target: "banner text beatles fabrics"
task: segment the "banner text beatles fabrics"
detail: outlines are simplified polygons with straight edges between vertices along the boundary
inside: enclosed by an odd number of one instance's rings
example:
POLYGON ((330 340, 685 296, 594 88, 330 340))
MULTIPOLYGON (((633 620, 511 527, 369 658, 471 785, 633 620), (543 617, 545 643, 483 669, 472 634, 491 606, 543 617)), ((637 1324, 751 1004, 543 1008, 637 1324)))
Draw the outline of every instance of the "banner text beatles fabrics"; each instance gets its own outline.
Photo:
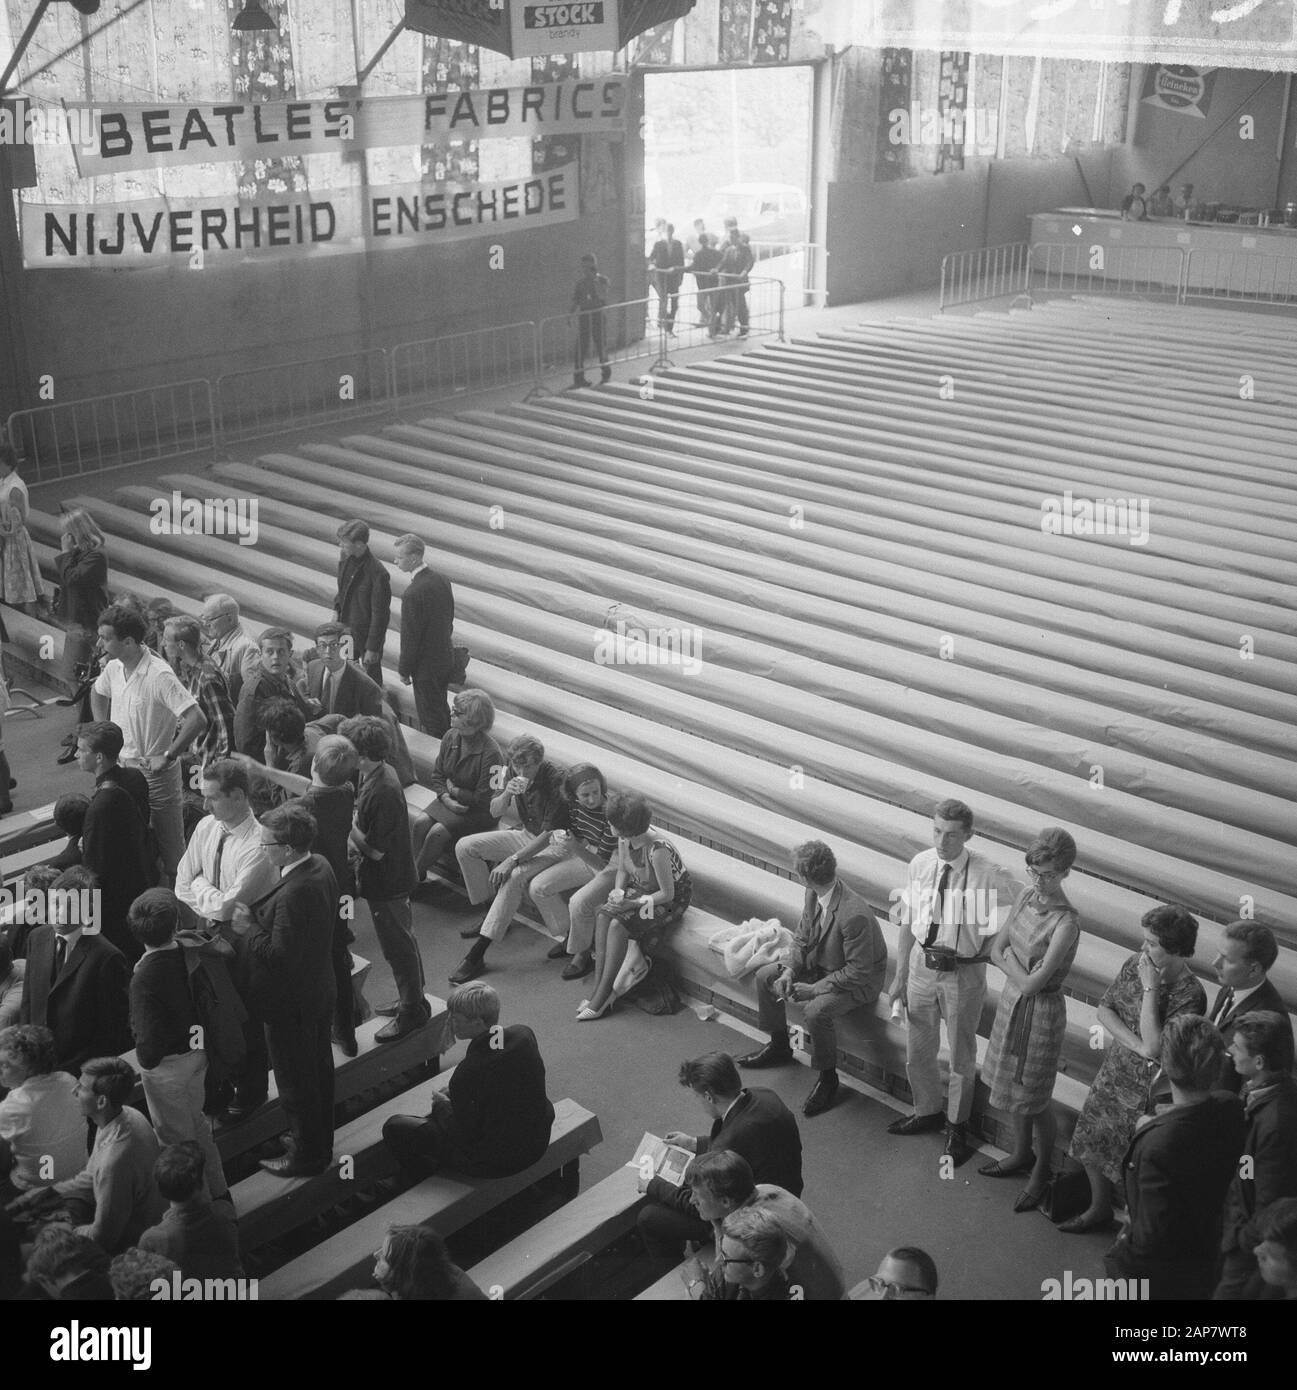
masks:
POLYGON ((73 147, 82 178, 141 169, 403 145, 432 145, 463 138, 498 138, 583 134, 623 134, 628 77, 612 73, 592 80, 571 80, 532 86, 437 92, 393 98, 261 102, 68 104, 67 128, 78 135, 73 147))

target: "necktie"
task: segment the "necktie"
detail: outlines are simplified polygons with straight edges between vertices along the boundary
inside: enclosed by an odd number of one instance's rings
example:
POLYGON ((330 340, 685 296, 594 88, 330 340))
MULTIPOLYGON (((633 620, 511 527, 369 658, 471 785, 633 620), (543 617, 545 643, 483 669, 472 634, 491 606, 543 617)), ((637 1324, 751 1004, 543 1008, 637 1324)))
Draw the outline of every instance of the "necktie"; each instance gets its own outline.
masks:
POLYGON ((923 944, 925 948, 932 946, 938 935, 945 917, 946 896, 951 872, 950 863, 943 863, 941 874, 938 883, 933 909, 933 917, 923 944))
POLYGON ((56 939, 54 974, 54 980, 58 978, 62 971, 66 959, 67 943, 65 937, 58 935, 56 939))
POLYGON ((323 676, 321 699, 324 711, 327 715, 333 712, 333 674, 326 669, 323 676))
POLYGON ((1234 992, 1232 987, 1224 987, 1217 997, 1215 1008, 1210 1021, 1216 1024, 1227 1015, 1233 1003, 1234 992))
POLYGON ((229 837, 229 830, 222 829, 218 838, 211 877, 211 882, 214 888, 220 890, 220 873, 224 850, 229 837))

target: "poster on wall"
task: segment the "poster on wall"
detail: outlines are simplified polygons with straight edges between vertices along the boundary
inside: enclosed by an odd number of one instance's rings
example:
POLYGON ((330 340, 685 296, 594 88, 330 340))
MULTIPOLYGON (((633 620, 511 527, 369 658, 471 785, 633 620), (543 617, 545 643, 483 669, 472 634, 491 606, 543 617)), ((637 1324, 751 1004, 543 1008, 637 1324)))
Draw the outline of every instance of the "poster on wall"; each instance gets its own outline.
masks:
POLYGON ((686 16, 697 0, 406 0, 405 24, 410 30, 473 44, 516 58, 575 52, 616 52, 645 30, 686 16))
POLYGON ((404 97, 258 102, 68 104, 63 121, 82 178, 150 168, 334 152, 343 149, 445 144, 451 140, 585 134, 622 135, 629 78, 622 74, 610 74, 589 80, 570 79, 532 85, 471 90, 444 90, 404 97))
POLYGON ((369 187, 363 198, 359 188, 265 197, 249 203, 236 197, 175 200, 155 199, 77 206, 22 203, 20 221, 25 269, 89 268, 118 269, 164 266, 203 269, 212 264, 266 260, 430 246, 564 224, 579 216, 579 175, 576 161, 539 175, 489 183, 369 187))
POLYGON ((1184 66, 1155 66, 1148 69, 1145 76, 1141 102, 1183 116, 1205 119, 1210 105, 1215 69, 1184 66))

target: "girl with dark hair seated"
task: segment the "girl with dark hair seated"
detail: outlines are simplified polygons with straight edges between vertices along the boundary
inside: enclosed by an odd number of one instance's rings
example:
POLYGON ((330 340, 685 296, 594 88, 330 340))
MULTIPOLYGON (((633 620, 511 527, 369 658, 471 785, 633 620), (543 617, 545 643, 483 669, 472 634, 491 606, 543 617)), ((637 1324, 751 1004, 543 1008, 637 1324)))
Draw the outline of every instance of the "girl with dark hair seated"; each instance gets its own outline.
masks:
POLYGON ((1088 1209, 1057 1227, 1065 1233, 1081 1233, 1110 1227, 1112 1220, 1111 1184, 1122 1181, 1122 1161, 1147 1103, 1161 1053, 1163 1027, 1171 1018, 1185 1014, 1206 1015, 1206 992, 1188 967, 1196 944, 1198 923, 1184 907, 1172 904, 1153 908, 1140 919, 1144 940, 1141 950, 1129 956, 1099 1003, 1097 1015, 1107 1050, 1076 1124, 1068 1156, 1083 1166, 1089 1181, 1090 1197, 1088 1209))
POLYGON ((442 1238, 429 1227, 408 1225, 391 1227, 381 1248, 375 1252, 374 1280, 379 1287, 375 1290, 355 1290, 342 1295, 341 1301, 485 1301, 487 1297, 464 1271, 451 1261, 442 1238))
POLYGON ((690 903, 692 881, 674 846, 651 829, 651 809, 642 795, 616 792, 607 800, 606 817, 619 837, 618 850, 608 868, 593 881, 586 891, 605 890, 609 895, 596 914, 594 951, 597 959, 596 986, 591 998, 583 1002, 576 1016, 578 1021, 592 1021, 605 1015, 615 997, 615 984, 632 941, 647 955, 659 944, 665 928, 679 920, 690 903))

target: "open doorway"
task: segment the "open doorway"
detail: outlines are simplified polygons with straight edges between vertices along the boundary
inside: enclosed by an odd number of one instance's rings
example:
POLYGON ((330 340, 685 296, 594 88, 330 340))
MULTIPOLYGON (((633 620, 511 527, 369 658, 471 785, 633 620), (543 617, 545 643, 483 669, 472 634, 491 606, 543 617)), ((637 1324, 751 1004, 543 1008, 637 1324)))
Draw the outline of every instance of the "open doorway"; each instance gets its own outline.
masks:
POLYGON ((809 237, 809 194, 811 182, 814 75, 809 65, 645 74, 645 139, 646 255, 653 244, 655 222, 661 217, 675 226, 677 236, 687 243, 696 219, 701 218, 708 233, 721 234, 725 217, 732 214, 751 239, 759 263, 755 275, 777 277, 787 286, 789 307, 796 306, 816 273, 805 248, 809 237))

